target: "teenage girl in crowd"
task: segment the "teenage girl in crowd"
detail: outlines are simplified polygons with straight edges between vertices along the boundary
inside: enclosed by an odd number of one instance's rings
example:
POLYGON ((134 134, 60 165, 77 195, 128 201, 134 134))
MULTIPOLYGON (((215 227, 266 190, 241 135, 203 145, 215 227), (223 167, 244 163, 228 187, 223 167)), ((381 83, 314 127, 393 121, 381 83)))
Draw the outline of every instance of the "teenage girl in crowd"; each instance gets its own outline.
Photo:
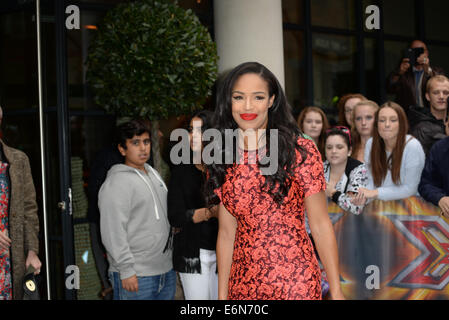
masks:
POLYGON ((337 106, 339 114, 338 124, 345 127, 352 128, 353 125, 352 120, 352 116, 353 110, 355 105, 361 101, 366 100, 366 99, 363 95, 358 93, 354 94, 350 93, 352 94, 347 94, 341 97, 339 101, 337 106))
POLYGON ((326 134, 326 139, 325 150, 327 159, 324 163, 324 174, 327 184, 326 191, 326 195, 342 209, 357 215, 362 212, 364 206, 359 206, 355 205, 351 202, 352 198, 356 195, 361 187, 366 187, 368 178, 366 166, 361 162, 350 157, 351 153, 351 139, 350 130, 345 127, 337 127, 328 130, 326 134))
POLYGON ((355 105, 352 114, 352 120, 353 126, 352 130, 353 144, 353 148, 352 157, 362 162, 365 162, 364 154, 365 150, 366 143, 368 139, 372 137, 374 126, 375 118, 375 114, 379 108, 378 104, 372 101, 367 100, 363 100, 355 105))
MULTIPOLYGON (((182 164, 173 167, 168 192, 168 217, 172 227, 181 229, 174 237, 173 260, 174 270, 179 273, 186 300, 216 300, 218 292, 218 279, 216 271, 216 242, 218 230, 217 211, 217 206, 210 208, 206 207, 204 196, 205 168, 202 163, 196 164, 182 164)), ((203 147, 202 140, 202 134, 210 125, 212 112, 206 110, 196 113, 189 122, 189 140, 192 153, 191 160, 200 159, 203 147)))
POLYGON ((329 123, 326 116, 323 111, 319 108, 314 106, 310 106, 302 110, 298 117, 297 123, 301 131, 305 134, 312 138, 318 148, 323 160, 325 159, 324 149, 325 139, 325 132, 329 127, 329 123))
POLYGON ((368 169, 368 188, 360 188, 355 203, 363 203, 371 199, 377 199, 387 201, 404 199, 417 194, 417 190, 421 175, 425 162, 425 155, 422 147, 418 140, 407 134, 408 130, 408 123, 406 115, 402 107, 393 102, 387 102, 376 112, 375 125, 373 133, 373 137, 368 140, 365 149, 365 158, 368 169))
MULTIPOLYGON (((305 229, 304 214, 306 210, 317 249, 329 279, 331 299, 344 299, 340 286, 337 245, 332 225, 327 212, 324 175, 321 157, 314 143, 303 137, 293 117, 282 88, 274 75, 264 66, 256 62, 242 63, 232 70, 221 83, 217 95, 217 106, 214 118, 215 127, 221 132, 223 142, 226 129, 240 129, 245 132, 265 130, 266 144, 261 141, 251 145, 252 139, 232 141, 233 164, 213 164, 207 167, 210 177, 207 182, 208 199, 213 203, 219 202, 219 229, 217 243, 217 252, 219 287, 219 299, 250 300, 321 299, 321 273, 313 247, 305 229), (278 161, 277 171, 273 174, 264 175, 266 155, 276 156, 278 161), (271 129, 276 129, 278 134, 277 143, 271 149, 271 129), (237 165, 236 152, 245 163, 237 165)), ((225 149, 221 154, 224 159, 227 153, 225 149)))

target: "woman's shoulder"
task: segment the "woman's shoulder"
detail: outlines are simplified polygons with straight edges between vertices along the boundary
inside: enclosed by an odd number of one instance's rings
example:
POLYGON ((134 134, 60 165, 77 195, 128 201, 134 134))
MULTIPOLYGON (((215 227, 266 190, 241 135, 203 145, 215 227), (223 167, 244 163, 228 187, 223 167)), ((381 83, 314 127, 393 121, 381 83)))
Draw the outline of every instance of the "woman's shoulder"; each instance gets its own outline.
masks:
POLYGON ((422 149, 422 146, 418 139, 411 135, 406 135, 406 143, 405 148, 422 149))
POLYGON ((308 152, 311 149, 316 149, 316 147, 315 143, 312 139, 307 137, 303 135, 301 136, 302 135, 298 136, 296 140, 298 145, 303 148, 307 149, 308 152))
POLYGON ((350 171, 349 172, 357 168, 361 168, 365 167, 365 164, 362 162, 358 160, 351 157, 348 157, 348 160, 346 166, 346 171, 350 171))
POLYGON ((414 137, 410 135, 406 135, 406 142, 404 150, 404 156, 406 155, 410 157, 415 157, 421 155, 421 156, 425 156, 425 154, 424 150, 420 141, 414 137))

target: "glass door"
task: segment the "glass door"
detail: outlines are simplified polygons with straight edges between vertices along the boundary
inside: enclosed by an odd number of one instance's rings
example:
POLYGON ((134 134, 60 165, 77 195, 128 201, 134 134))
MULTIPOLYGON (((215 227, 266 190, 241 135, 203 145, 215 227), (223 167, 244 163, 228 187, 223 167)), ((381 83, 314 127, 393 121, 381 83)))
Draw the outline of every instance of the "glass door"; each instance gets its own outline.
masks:
POLYGON ((62 49, 65 33, 61 28, 64 24, 64 16, 57 19, 59 11, 65 16, 65 9, 60 7, 61 1, 40 1, 40 41, 41 75, 38 68, 38 45, 36 1, 9 0, 0 2, 0 69, 2 70, 0 78, 0 100, 4 113, 2 128, 3 141, 10 146, 24 151, 29 156, 39 207, 40 233, 39 231, 40 251, 39 257, 43 264, 41 275, 42 279, 40 288, 42 299, 76 299, 76 290, 66 287, 66 280, 71 274, 66 274, 67 266, 75 265, 72 214, 71 216, 70 189, 71 185, 69 153, 70 146, 67 109, 65 85, 67 83, 64 62, 66 58, 62 49), (41 136, 39 110, 39 93, 41 91, 43 114, 44 167, 41 160, 41 136), (38 78, 42 78, 42 86, 39 92, 38 78), (45 235, 48 241, 47 253, 45 246, 45 235), (45 222, 48 228, 47 235, 44 231, 45 222), (46 263, 46 254, 48 254, 48 267, 46 263), (47 279, 49 284, 49 292, 47 288, 47 279), (43 177, 46 182, 43 188, 43 177), (46 208, 46 217, 43 215, 46 208), (46 205, 44 209, 44 198, 46 205))

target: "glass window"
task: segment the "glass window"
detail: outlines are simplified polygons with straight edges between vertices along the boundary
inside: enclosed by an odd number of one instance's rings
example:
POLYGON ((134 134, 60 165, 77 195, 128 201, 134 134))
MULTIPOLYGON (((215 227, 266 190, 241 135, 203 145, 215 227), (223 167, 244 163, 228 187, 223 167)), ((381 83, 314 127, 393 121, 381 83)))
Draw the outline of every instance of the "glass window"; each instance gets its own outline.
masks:
POLYGON ((447 31, 449 28, 449 21, 448 17, 449 11, 449 1, 433 0, 426 0, 425 3, 425 26, 426 34, 427 38, 437 40, 449 41, 449 35, 447 31))
MULTIPOLYGON (((386 41, 384 43, 385 67, 385 76, 388 78, 392 71, 397 71, 402 60, 404 56, 404 51, 408 48, 409 44, 408 42, 386 41)), ((387 93, 387 100, 395 100, 395 96, 387 93)))
POLYGON ((355 29, 355 7, 354 0, 313 0, 311 2, 311 6, 312 26, 318 26, 346 29, 355 29))
POLYGON ((384 32, 388 34, 395 34, 405 36, 415 36, 415 12, 414 1, 406 0, 397 0, 393 1, 383 1, 384 32))
POLYGON ((365 90, 366 88, 365 96, 369 99, 375 101, 380 94, 380 90, 377 79, 378 75, 377 51, 376 40, 368 38, 364 40, 365 48, 365 90))
POLYGON ((331 35, 327 34, 315 33, 312 40, 313 56, 314 101, 315 105, 321 107, 331 114, 329 118, 336 117, 336 109, 333 102, 335 97, 339 97, 347 93, 354 92, 358 87, 357 82, 356 51, 356 42, 354 37, 331 35))
POLYGON ((305 105, 305 90, 306 92, 305 76, 304 41, 304 33, 299 31, 286 30, 284 33, 284 58, 285 80, 285 91, 289 102, 294 111, 297 111, 305 105))
POLYGON ((178 3, 179 6, 185 9, 192 9, 192 10, 195 14, 201 18, 205 17, 209 17, 213 13, 212 4, 212 0, 179 0, 178 3))
POLYGON ((68 87, 68 103, 70 109, 98 109, 99 107, 94 104, 92 94, 86 82, 86 76, 87 66, 85 62, 87 58, 89 45, 96 31, 97 26, 100 22, 106 13, 105 11, 90 11, 82 10, 80 19, 81 25, 81 30, 67 30, 67 43, 68 87))
POLYGON ((445 72, 446 76, 449 70, 449 59, 448 61, 449 53, 449 47, 438 46, 434 45, 430 45, 428 46, 429 54, 429 58, 431 66, 435 68, 435 67, 442 68, 445 72))
MULTIPOLYGON (((71 141, 71 156, 79 158, 84 161, 83 166, 86 168, 90 168, 97 152, 108 146, 112 145, 113 141, 115 126, 115 117, 111 116, 71 116, 70 119, 71 141), (101 127, 101 131, 97 129, 101 127)), ((88 177, 88 171, 82 175, 88 177)))
POLYGON ((388 41, 384 41, 385 64, 385 73, 387 76, 392 72, 397 70, 400 64, 400 63, 404 56, 405 50, 408 48, 409 44, 408 42, 388 41))
POLYGON ((303 0, 282 0, 282 6, 283 22, 286 23, 299 24, 303 24, 304 18, 304 5, 303 0))
POLYGON ((0 95, 3 108, 12 109, 19 109, 37 107, 38 101, 37 71, 36 30, 32 20, 32 12, 14 12, 10 13, 0 14, 0 36, 1 40, 0 63, 0 95))

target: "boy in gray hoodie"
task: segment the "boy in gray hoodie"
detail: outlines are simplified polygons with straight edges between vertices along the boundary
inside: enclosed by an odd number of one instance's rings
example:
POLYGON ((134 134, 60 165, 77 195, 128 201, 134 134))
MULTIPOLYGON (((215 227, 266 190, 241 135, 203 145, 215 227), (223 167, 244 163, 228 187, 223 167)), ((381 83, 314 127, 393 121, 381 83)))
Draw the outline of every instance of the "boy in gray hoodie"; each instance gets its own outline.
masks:
POLYGON ((115 300, 173 300, 176 288, 176 275, 172 267, 172 251, 169 244, 170 227, 167 216, 167 189, 164 182, 156 171, 146 163, 150 156, 150 131, 143 121, 133 120, 118 127, 119 139, 118 149, 125 158, 125 164, 114 165, 108 172, 107 177, 99 192, 98 201, 100 212, 100 225, 102 241, 106 250, 109 263, 109 276, 113 287, 115 300))

